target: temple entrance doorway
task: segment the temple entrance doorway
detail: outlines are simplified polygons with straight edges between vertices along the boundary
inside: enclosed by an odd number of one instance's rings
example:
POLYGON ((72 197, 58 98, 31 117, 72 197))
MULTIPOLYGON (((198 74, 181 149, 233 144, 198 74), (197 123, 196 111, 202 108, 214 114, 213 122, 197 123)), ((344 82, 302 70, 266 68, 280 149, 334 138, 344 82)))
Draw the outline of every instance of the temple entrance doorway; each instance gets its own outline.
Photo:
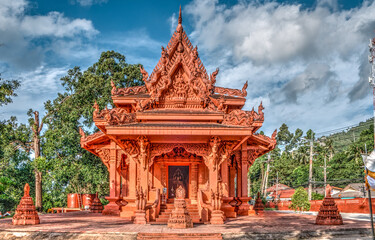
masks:
POLYGON ((168 166, 168 199, 174 199, 176 194, 176 189, 181 185, 185 190, 186 194, 185 198, 189 198, 189 166, 168 166))

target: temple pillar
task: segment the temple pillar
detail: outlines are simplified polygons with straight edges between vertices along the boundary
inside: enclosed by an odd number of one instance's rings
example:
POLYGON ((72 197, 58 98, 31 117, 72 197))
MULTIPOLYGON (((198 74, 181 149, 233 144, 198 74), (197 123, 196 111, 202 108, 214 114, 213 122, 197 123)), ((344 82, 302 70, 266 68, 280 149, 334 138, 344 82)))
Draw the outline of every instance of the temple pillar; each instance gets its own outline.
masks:
POLYGON ((121 176, 119 172, 120 170, 121 172, 121 154, 118 154, 118 150, 115 150, 116 154, 116 158, 115 173, 115 195, 116 197, 120 197, 121 193, 121 176))
POLYGON ((241 161, 241 197, 248 197, 248 193, 247 195, 248 189, 247 183, 248 179, 247 175, 248 173, 248 165, 247 161, 248 157, 247 148, 247 144, 246 142, 242 144, 241 161))
POLYGON ((129 164, 129 168, 128 173, 131 173, 128 178, 129 180, 128 197, 131 198, 135 199, 136 191, 137 174, 136 167, 136 163, 134 161, 130 161, 129 164))
POLYGON ((230 173, 229 171, 229 196, 231 197, 235 197, 235 180, 236 170, 234 166, 231 166, 229 169, 230 173))
POLYGON ((236 176, 237 183, 236 181, 237 189, 236 195, 237 197, 241 197, 242 195, 242 179, 241 174, 242 176, 241 167, 242 167, 241 162, 241 151, 238 151, 236 155, 237 163, 236 169, 237 177, 236 176))
POLYGON ((191 166, 191 195, 190 193, 191 198, 191 202, 192 204, 196 204, 197 202, 198 183, 198 164, 196 163, 192 163, 191 166))
POLYGON ((119 175, 116 170, 117 156, 116 144, 112 141, 110 145, 110 149, 109 156, 110 154, 109 163, 109 168, 110 196, 105 198, 110 202, 104 207, 103 214, 104 215, 113 215, 118 216, 120 213, 120 208, 116 203, 119 199, 119 195, 115 195, 120 192, 119 187, 120 183, 116 181, 120 179, 117 175, 119 175))
POLYGON ((160 166, 161 170, 161 184, 163 188, 166 188, 167 186, 167 179, 166 168, 166 164, 162 162, 160 165, 161 167, 160 166))
POLYGON ((240 198, 242 202, 241 206, 239 206, 238 214, 241 215, 247 215, 249 214, 250 206, 248 202, 251 198, 252 197, 248 197, 248 188, 247 184, 248 180, 247 173, 248 175, 248 158, 247 145, 247 141, 242 144, 240 164, 241 162, 241 168, 239 172, 241 173, 239 179, 241 179, 241 185, 239 185, 239 189, 241 189, 241 194, 239 194, 240 198))
POLYGON ((229 180, 228 163, 228 159, 227 159, 222 163, 221 168, 221 173, 223 189, 223 195, 226 197, 230 196, 229 195, 229 180))

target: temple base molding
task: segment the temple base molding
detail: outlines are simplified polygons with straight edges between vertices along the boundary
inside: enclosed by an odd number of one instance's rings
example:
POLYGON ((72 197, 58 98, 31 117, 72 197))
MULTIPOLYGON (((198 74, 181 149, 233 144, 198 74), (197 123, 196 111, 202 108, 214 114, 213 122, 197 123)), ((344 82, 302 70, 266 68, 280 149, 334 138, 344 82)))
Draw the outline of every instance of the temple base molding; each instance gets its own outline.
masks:
POLYGON ((120 198, 105 197, 109 202, 108 204, 104 206, 104 209, 102 213, 103 215, 120 216, 120 206, 116 203, 120 198))
POLYGON ((214 210, 211 215, 210 223, 213 224, 217 225, 224 224, 225 218, 226 220, 224 212, 220 210, 214 210))

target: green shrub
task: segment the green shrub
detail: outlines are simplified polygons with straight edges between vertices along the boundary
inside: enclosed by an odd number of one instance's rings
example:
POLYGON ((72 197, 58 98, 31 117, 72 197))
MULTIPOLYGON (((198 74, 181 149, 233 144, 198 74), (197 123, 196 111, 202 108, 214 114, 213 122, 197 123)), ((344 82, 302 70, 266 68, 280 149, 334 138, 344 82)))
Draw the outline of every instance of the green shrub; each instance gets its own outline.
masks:
POLYGON ((297 188, 291 199, 292 203, 289 207, 289 208, 294 210, 297 211, 309 211, 310 209, 310 203, 308 199, 308 194, 304 188, 302 187, 298 187, 300 188, 297 188))

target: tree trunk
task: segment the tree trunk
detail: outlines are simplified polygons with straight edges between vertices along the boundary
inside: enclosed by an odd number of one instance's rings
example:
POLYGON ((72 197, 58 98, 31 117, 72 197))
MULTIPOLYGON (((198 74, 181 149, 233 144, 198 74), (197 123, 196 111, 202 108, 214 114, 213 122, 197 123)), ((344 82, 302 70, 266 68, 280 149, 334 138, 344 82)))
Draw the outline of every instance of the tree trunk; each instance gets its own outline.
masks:
MULTIPOLYGON (((37 211, 40 212, 43 210, 42 207, 42 173, 37 169, 36 165, 34 170, 35 176, 35 206, 37 211)), ((34 113, 35 118, 34 121, 32 128, 34 134, 33 139, 33 146, 35 155, 35 159, 34 161, 40 157, 40 133, 41 127, 39 123, 39 114, 36 110, 34 113)))

